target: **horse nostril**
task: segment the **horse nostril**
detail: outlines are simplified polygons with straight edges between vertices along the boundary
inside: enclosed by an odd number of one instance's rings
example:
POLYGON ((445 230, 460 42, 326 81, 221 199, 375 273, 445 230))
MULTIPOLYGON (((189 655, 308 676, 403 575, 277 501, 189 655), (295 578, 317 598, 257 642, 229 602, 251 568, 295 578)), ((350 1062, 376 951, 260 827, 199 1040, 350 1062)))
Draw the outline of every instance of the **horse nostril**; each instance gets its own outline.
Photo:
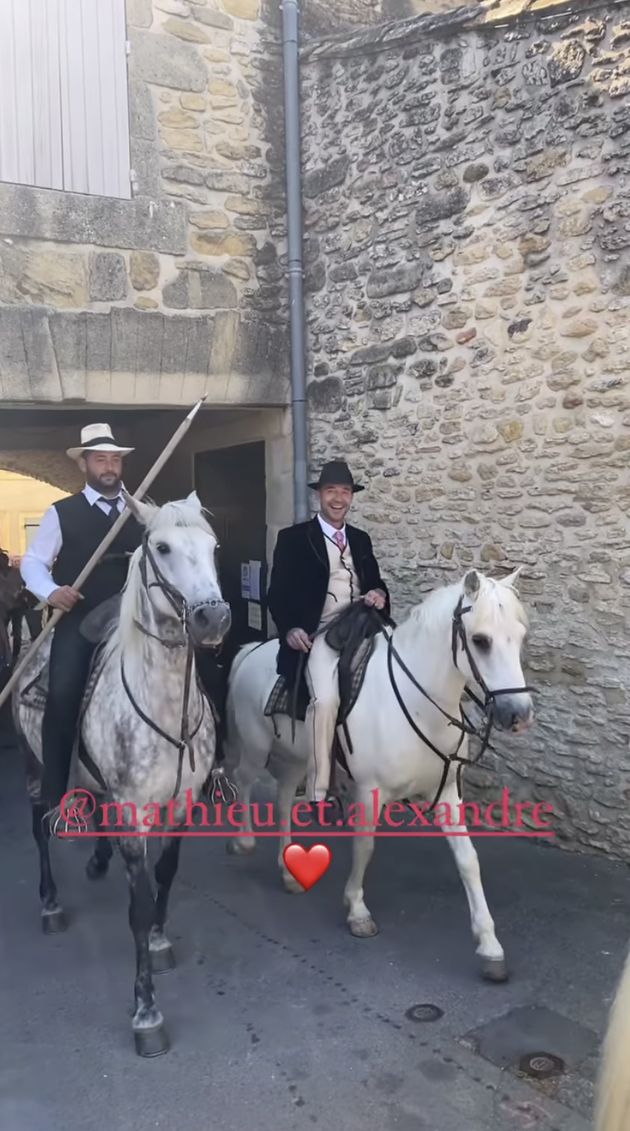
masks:
POLYGON ((194 619, 196 623, 199 627, 204 628, 208 626, 209 622, 209 618, 205 608, 201 608, 194 611, 194 619))

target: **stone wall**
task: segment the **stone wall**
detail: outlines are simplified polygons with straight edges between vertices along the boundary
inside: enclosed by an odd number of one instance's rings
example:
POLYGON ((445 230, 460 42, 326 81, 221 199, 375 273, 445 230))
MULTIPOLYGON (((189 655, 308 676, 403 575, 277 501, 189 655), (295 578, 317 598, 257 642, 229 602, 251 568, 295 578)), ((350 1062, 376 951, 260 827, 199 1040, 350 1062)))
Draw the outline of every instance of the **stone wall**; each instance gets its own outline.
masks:
POLYGON ((522 563, 521 593, 531 618, 526 675, 539 689, 537 726, 527 739, 495 742, 499 755, 475 781, 488 792, 507 784, 522 798, 551 801, 561 817, 561 844, 630 857, 630 636, 630 555, 628 461, 630 442, 630 5, 542 4, 529 13, 525 4, 483 5, 307 45, 302 63, 305 133, 304 153, 312 471, 328 457, 344 455, 369 488, 356 502, 355 520, 368 526, 393 591, 394 615, 399 620, 430 588, 458 579, 473 565, 498 576, 522 563))
POLYGON ((282 263, 283 184, 272 173, 278 162, 277 103, 281 80, 277 21, 266 0, 128 0, 130 124, 134 195, 128 201, 0 184, 0 401, 191 404, 207 387, 211 403, 285 404, 289 387, 282 263))

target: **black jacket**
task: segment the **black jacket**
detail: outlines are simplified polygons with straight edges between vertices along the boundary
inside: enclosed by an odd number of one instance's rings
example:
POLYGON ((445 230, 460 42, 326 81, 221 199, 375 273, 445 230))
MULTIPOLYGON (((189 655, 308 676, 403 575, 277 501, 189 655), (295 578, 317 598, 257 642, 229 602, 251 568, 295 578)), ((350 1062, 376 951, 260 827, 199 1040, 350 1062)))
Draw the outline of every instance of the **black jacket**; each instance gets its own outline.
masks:
MULTIPOLYGON (((269 610, 277 627, 280 639, 277 670, 292 686, 297 672, 298 660, 301 654, 286 643, 286 635, 293 628, 302 628, 309 634, 315 631, 320 621, 327 594, 329 574, 329 564, 324 535, 317 517, 309 521, 281 530, 277 539, 267 597, 269 610)), ((366 532, 346 523, 346 533, 362 595, 373 589, 381 589, 387 596, 385 611, 390 614, 389 593, 374 555, 370 537, 366 532)))

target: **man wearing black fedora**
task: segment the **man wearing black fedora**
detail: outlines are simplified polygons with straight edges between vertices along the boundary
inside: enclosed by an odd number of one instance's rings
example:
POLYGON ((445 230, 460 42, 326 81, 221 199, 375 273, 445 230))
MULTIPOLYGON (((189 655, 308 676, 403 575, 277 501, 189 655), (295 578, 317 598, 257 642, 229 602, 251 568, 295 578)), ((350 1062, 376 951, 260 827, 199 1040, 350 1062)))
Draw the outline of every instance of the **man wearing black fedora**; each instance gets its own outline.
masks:
POLYGON ((54 503, 43 516, 38 532, 22 560, 21 573, 27 589, 53 609, 61 609, 65 614, 54 628, 49 667, 49 685, 42 729, 43 777, 41 799, 52 810, 58 805, 66 790, 78 716, 94 646, 79 633, 82 618, 103 601, 121 592, 126 580, 130 555, 142 542, 142 529, 133 516, 129 517, 79 592, 72 585, 125 506, 122 495, 122 458, 133 450, 117 443, 108 424, 92 424, 82 429, 80 445, 69 449, 66 454, 77 463, 86 480, 83 490, 54 503))
POLYGON ((330 813, 334 813, 334 799, 328 796, 332 748, 339 703, 337 671, 338 655, 326 642, 323 634, 313 636, 343 607, 358 600, 390 613, 389 594, 374 554, 370 536, 364 531, 345 522, 355 494, 365 488, 355 482, 346 461, 336 460, 325 464, 317 481, 308 485, 319 495, 319 511, 313 519, 280 531, 275 550, 268 594, 268 605, 280 636, 277 670, 292 689, 297 678, 300 653, 307 653, 305 675, 311 699, 314 727, 314 752, 307 776, 306 797, 312 806, 327 799, 331 804, 330 813))

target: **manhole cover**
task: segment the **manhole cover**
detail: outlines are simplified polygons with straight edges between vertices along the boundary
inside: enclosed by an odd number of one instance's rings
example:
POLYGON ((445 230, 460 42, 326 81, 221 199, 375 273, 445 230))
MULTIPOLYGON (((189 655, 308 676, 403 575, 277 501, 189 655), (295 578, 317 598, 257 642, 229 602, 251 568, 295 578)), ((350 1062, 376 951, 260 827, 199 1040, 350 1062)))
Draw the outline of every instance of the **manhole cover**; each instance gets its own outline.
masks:
POLYGON ((552 1054, 545 1052, 537 1052, 520 1057, 519 1066, 520 1071, 532 1077, 539 1079, 544 1079, 554 1076, 561 1075, 565 1070, 565 1064, 562 1059, 552 1054))
POLYGON ((411 1006, 404 1015, 410 1020, 416 1022, 430 1022, 435 1021, 443 1016, 443 1011, 438 1007, 432 1004, 426 1003, 411 1006))

